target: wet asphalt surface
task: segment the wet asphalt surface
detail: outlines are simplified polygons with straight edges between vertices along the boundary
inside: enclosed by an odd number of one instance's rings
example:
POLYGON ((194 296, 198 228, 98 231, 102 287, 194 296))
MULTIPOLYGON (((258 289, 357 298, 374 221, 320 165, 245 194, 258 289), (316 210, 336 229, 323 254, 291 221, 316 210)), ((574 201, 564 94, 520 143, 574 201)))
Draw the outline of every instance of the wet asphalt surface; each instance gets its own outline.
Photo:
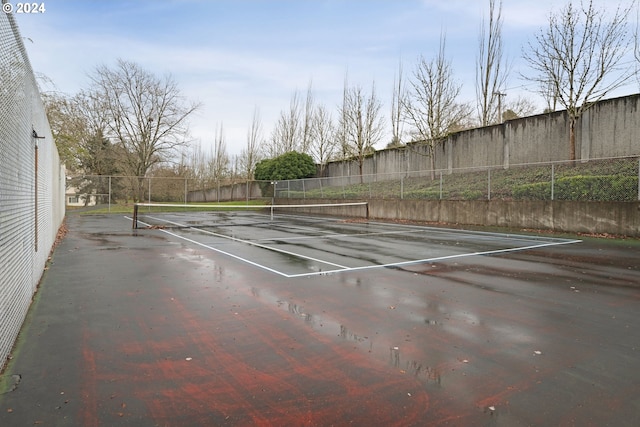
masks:
POLYGON ((490 234, 447 234, 399 226, 342 222, 271 224, 221 227, 206 234, 188 229, 131 230, 131 223, 121 215, 67 216, 68 234, 56 249, 0 383, 0 426, 251 426, 328 426, 332 425, 437 426, 640 426, 640 242, 590 239, 578 243, 532 247, 555 238, 530 239, 490 234), (529 249, 499 252, 508 247, 529 249), (377 263, 388 267, 368 268, 377 263))

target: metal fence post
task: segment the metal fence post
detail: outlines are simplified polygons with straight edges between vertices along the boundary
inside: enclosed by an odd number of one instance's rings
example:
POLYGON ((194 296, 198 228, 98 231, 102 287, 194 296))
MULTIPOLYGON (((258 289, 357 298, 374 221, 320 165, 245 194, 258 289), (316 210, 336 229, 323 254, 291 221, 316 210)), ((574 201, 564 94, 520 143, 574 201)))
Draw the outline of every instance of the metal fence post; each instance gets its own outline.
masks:
POLYGON ((637 200, 640 201, 640 158, 638 158, 638 172, 637 181, 638 191, 637 200))
POLYGON ((111 202, 112 184, 112 180, 111 182, 112 177, 110 175, 108 178, 108 212, 111 212, 111 202))
POLYGON ((555 178, 555 166, 552 162, 551 169, 551 201, 555 200, 554 199, 555 178))
POLYGON ((640 201, 640 157, 638 160, 638 201, 640 201))

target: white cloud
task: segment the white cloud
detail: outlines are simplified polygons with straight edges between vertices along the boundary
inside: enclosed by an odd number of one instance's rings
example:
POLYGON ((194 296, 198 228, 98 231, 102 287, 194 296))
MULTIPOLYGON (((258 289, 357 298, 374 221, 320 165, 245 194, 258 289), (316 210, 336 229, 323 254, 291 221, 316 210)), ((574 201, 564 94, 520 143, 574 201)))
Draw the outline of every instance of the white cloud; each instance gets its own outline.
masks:
MULTIPOLYGON (((20 16, 18 22, 24 36, 34 40, 27 47, 34 69, 50 77, 63 92, 73 93, 89 84, 87 76, 98 64, 111 65, 119 58, 135 61, 148 70, 159 75, 172 73, 186 97, 203 102, 203 108, 193 119, 191 128, 195 137, 205 142, 213 139, 216 125, 223 123, 230 151, 239 152, 244 143, 254 107, 260 107, 265 135, 269 134, 281 110, 288 108, 290 98, 297 89, 303 97, 311 80, 317 101, 335 111, 341 97, 346 72, 351 84, 358 84, 368 90, 375 80, 377 94, 385 103, 382 113, 387 114, 393 80, 402 59, 406 81, 410 76, 418 55, 432 56, 436 53, 441 31, 447 35, 447 54, 453 61, 456 77, 462 81, 466 100, 473 101, 476 53, 479 27, 483 14, 488 13, 489 0, 338 1, 272 2, 278 7, 268 8, 268 2, 245 0, 246 8, 231 0, 203 1, 138 1, 134 3, 114 0, 110 3, 78 1, 53 5, 50 12, 39 17, 20 16), (97 8, 108 13, 97 14, 97 8)), ((503 0, 504 38, 507 54, 520 68, 522 47, 548 19, 550 11, 562 5, 554 0, 503 0)), ((524 83, 513 74, 508 86, 515 87, 524 83)), ((603 4, 608 0, 593 0, 603 4)), ((509 97, 518 95, 511 90, 509 97)))

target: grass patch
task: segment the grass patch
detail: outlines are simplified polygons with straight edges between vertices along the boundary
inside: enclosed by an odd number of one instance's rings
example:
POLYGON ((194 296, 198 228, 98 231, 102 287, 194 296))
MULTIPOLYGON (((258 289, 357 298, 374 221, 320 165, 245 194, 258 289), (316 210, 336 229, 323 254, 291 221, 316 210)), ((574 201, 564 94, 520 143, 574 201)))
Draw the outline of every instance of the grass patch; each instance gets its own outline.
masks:
POLYGON ((553 178, 555 185, 554 200, 606 201, 636 201, 638 196, 638 160, 633 158, 559 164, 552 165, 514 166, 507 169, 497 168, 490 171, 486 169, 465 172, 459 171, 449 174, 437 175, 434 180, 427 176, 419 177, 405 177, 401 183, 399 179, 323 188, 305 191, 278 192, 279 196, 296 198, 393 199, 403 198, 410 199, 479 200, 547 200, 551 198, 551 183, 553 178))

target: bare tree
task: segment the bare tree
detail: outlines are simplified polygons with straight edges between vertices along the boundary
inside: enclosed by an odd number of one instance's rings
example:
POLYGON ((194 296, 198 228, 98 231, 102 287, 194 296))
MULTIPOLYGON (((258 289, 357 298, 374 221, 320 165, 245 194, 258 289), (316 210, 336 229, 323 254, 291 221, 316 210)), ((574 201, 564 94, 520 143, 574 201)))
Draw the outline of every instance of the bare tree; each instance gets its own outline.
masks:
POLYGON ((348 72, 345 72, 343 87, 343 97, 341 106, 339 108, 339 119, 337 125, 335 134, 336 136, 336 140, 339 150, 339 156, 341 160, 347 160, 349 153, 347 137, 347 121, 346 117, 347 105, 347 94, 349 86, 348 83, 348 72))
POLYGON ((316 107, 312 123, 310 153, 314 158, 316 162, 320 165, 320 175, 322 175, 327 164, 334 156, 338 143, 330 112, 322 104, 316 107))
POLYGON ((618 6, 610 17, 604 9, 598 10, 594 8, 592 0, 586 4, 582 3, 578 9, 571 1, 556 14, 550 14, 549 25, 537 34, 534 43, 529 43, 529 50, 524 52, 523 56, 535 73, 530 79, 538 82, 543 89, 551 91, 559 104, 566 108, 569 120, 569 160, 576 160, 575 128, 577 119, 592 105, 623 84, 632 76, 631 69, 623 64, 622 60, 630 49, 631 43, 627 21, 631 9, 618 6))
POLYGON ((399 60, 398 75, 394 79, 392 97, 391 114, 392 138, 388 146, 389 148, 402 146, 403 128, 402 109, 403 99, 406 95, 403 83, 403 73, 402 62, 399 60))
POLYGON ((634 4, 638 4, 638 8, 636 12, 636 18, 635 25, 633 33, 634 47, 635 69, 635 77, 639 87, 640 85, 640 26, 639 28, 640 20, 640 2, 636 2, 636 0, 634 0, 634 4))
POLYGON ((241 176, 248 180, 253 179, 256 164, 261 160, 261 149, 260 145, 262 141, 262 125, 259 108, 255 106, 252 119, 247 135, 247 143, 244 149, 243 148, 238 159, 239 163, 238 170, 241 176))
POLYGON ((471 108, 466 104, 458 103, 458 97, 462 86, 455 81, 451 62, 445 58, 445 36, 441 35, 438 55, 430 61, 421 56, 414 72, 411 82, 412 89, 405 100, 405 104, 403 109, 406 119, 412 127, 419 141, 427 145, 428 153, 430 160, 432 180, 435 176, 435 144, 450 133, 461 129, 466 123, 471 114, 471 108))
POLYGON ((214 141, 207 152, 203 149, 202 144, 198 144, 191 152, 187 167, 188 173, 184 174, 190 179, 194 181, 194 185, 203 195, 203 200, 207 201, 207 190, 215 187, 219 198, 219 190, 224 179, 232 176, 231 161, 227 151, 223 125, 216 126, 214 141))
MULTIPOLYGON (((111 68, 104 65, 97 67, 91 76, 94 92, 99 94, 108 122, 108 136, 123 148, 124 163, 129 173, 139 177, 143 177, 155 165, 166 160, 176 153, 186 144, 187 122, 190 115, 198 109, 198 103, 186 103, 176 83, 170 75, 160 78, 143 69, 136 63, 119 59, 115 67, 111 68)), ((142 178, 139 181, 138 196, 142 199, 142 178)))
POLYGON ((215 182, 218 187, 224 178, 228 177, 230 160, 227 151, 223 125, 221 123, 220 126, 216 131, 215 143, 212 148, 212 154, 209 163, 209 169, 215 182))
MULTIPOLYGON (((539 85, 538 91, 545 102, 545 108, 544 112, 547 113, 557 111, 559 95, 555 82, 550 77, 545 81, 540 80, 538 83, 539 85)), ((547 74, 549 76, 560 75, 561 71, 561 63, 559 60, 555 60, 549 63, 549 66, 553 67, 553 71, 547 74)))
POLYGON ((312 90, 312 81, 309 81, 305 102, 304 109, 300 131, 300 144, 299 151, 303 153, 309 153, 311 142, 312 144, 312 130, 315 111, 315 102, 312 90))
POLYGON ((203 149, 201 144, 199 144, 190 151, 188 162, 188 171, 187 178, 194 182, 192 185, 202 192, 203 200, 207 202, 207 191, 213 184, 213 179, 212 179, 209 167, 209 161, 203 149))
POLYGON ((359 172, 362 182, 364 160, 366 156, 374 151, 374 145, 380 141, 384 129, 380 112, 382 105, 375 93, 375 82, 372 86, 371 93, 367 96, 359 85, 345 89, 345 97, 341 112, 342 125, 345 133, 345 145, 343 148, 349 156, 358 160, 359 172))
POLYGON ((518 96, 518 97, 505 103, 502 108, 501 119, 504 120, 511 120, 517 118, 529 116, 535 114, 538 109, 538 107, 535 102, 528 98, 522 96, 518 96))
POLYGON ((499 104, 503 95, 500 91, 506 82, 508 75, 507 65, 503 57, 502 22, 502 0, 497 5, 495 0, 489 0, 489 12, 488 25, 483 17, 480 29, 479 44, 479 54, 476 64, 476 90, 478 115, 481 126, 486 126, 501 121, 499 104))
POLYGON ((285 153, 298 150, 300 146, 301 132, 301 116, 300 99, 297 90, 290 99, 289 111, 281 110, 279 118, 272 132, 269 150, 271 157, 276 157, 285 153))

